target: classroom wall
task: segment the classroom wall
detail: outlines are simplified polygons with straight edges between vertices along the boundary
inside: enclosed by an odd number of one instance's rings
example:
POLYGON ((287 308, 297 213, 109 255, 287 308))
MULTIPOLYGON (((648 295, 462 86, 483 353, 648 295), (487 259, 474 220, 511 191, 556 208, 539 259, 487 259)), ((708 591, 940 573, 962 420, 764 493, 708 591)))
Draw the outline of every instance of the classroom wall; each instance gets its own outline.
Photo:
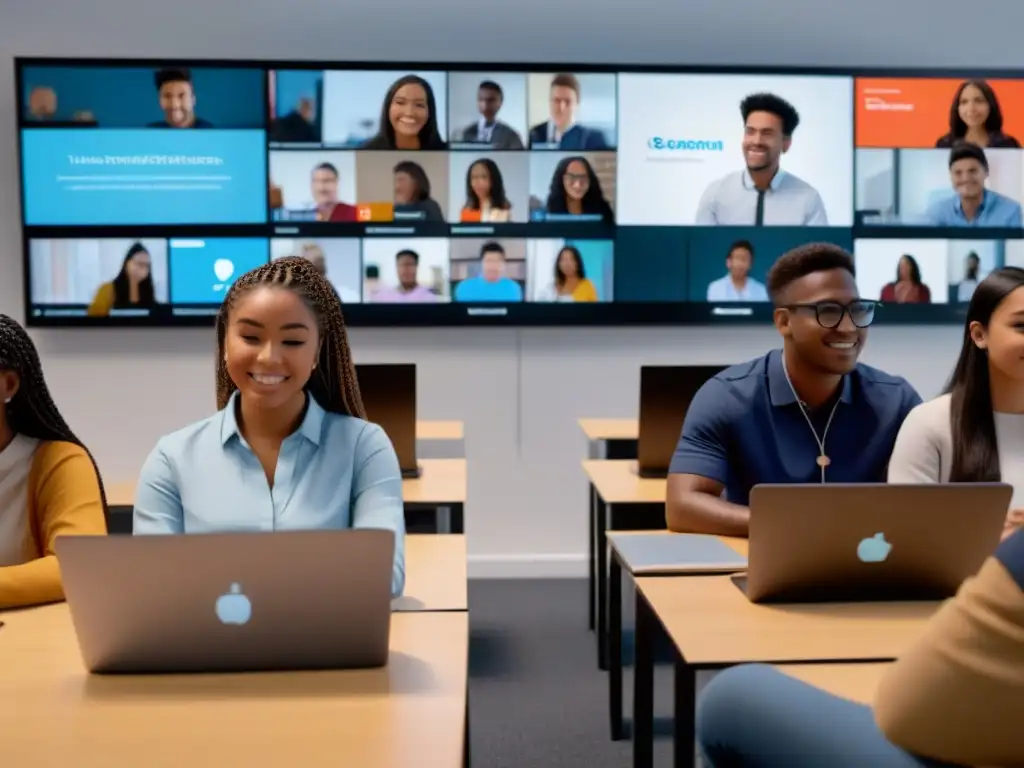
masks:
MULTIPOLYGON (((875 0, 828 5, 815 0, 690 0, 686 1, 534 0, 491 4, 485 13, 467 13, 467 2, 394 0, 355 7, 331 1, 189 0, 159 4, 109 0, 6 3, 0 13, 0 310, 22 318, 12 59, 15 55, 218 57, 509 61, 1019 67, 1018 30, 1013 24, 988 24, 979 38, 964 39, 962 3, 936 0, 926 5, 875 0)), ((470 474, 467 520, 472 575, 584 575, 586 545, 586 488, 579 464, 587 449, 575 421, 582 416, 635 416, 638 396, 637 368, 642 364, 729 363, 759 354, 777 341, 773 328, 690 328, 634 329, 357 329, 352 335, 358 362, 417 362, 422 417, 464 419, 470 474)), ((214 406, 212 329, 148 331, 35 331, 56 400, 111 480, 132 478, 159 435, 210 413, 214 406)), ((873 331, 864 361, 906 376, 926 398, 937 393, 953 362, 960 331, 948 328, 881 328, 873 331)), ((1014 0, 980 0, 971 7, 974 19, 1013 18, 1014 0)))

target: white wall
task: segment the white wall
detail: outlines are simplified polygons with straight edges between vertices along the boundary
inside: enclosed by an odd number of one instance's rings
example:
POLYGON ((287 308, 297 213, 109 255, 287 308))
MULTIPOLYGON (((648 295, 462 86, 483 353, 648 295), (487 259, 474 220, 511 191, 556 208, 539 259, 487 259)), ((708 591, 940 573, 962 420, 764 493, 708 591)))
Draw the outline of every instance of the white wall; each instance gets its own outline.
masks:
MULTIPOLYGON (((160 4, 122 0, 49 0, 45 2, 5 2, 0 10, 0 310, 23 318, 12 62, 14 55, 361 59, 602 62, 1004 67, 1018 66, 1018 31, 1014 25, 988 25, 983 46, 950 46, 942 41, 961 39, 962 5, 951 0, 932 0, 926 11, 930 34, 920 35, 922 10, 917 4, 875 0, 825 6, 815 0, 779 0, 765 5, 746 0, 630 1, 528 0, 490 6, 486 13, 467 13, 468 2, 394 0, 353 8, 337 1, 189 0, 160 4)), ((425 418, 460 418, 466 422, 470 477, 467 523, 474 574, 584 574, 586 494, 579 463, 586 449, 575 422, 579 416, 635 416, 638 394, 637 369, 643 363, 727 363, 760 354, 776 341, 771 328, 355 330, 356 360, 367 362, 412 361, 419 365, 421 413, 425 418)), ((159 435, 209 413, 214 406, 212 330, 35 332, 57 402, 112 480, 131 478, 159 435)), ((960 330, 948 327, 875 329, 864 361, 907 376, 925 397, 936 394, 953 362, 960 330)), ((1014 0, 978 0, 972 9, 977 18, 1009 18, 1014 0)))

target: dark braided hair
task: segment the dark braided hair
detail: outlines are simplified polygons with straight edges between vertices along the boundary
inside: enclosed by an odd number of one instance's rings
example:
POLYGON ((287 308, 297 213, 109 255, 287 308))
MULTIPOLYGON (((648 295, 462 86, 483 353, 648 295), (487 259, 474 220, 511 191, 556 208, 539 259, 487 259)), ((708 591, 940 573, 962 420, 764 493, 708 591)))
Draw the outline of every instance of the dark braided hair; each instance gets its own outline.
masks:
POLYGON ((96 472, 105 518, 109 523, 109 513, 102 478, 97 464, 89 451, 70 429, 53 401, 43 375, 42 366, 36 349, 29 336, 19 323, 7 315, 0 314, 0 371, 11 371, 18 375, 19 381, 18 389, 5 410, 6 420, 12 432, 43 441, 57 441, 71 443, 83 449, 89 457, 96 472))
POLYGON ((237 300, 257 287, 277 287, 292 291, 302 299, 317 319, 320 345, 316 369, 305 388, 326 411, 366 419, 345 326, 340 299, 327 279, 319 273, 311 262, 303 257, 290 256, 278 259, 240 276, 228 291, 217 317, 217 395, 218 409, 223 409, 237 387, 228 375, 224 352, 229 316, 237 300))

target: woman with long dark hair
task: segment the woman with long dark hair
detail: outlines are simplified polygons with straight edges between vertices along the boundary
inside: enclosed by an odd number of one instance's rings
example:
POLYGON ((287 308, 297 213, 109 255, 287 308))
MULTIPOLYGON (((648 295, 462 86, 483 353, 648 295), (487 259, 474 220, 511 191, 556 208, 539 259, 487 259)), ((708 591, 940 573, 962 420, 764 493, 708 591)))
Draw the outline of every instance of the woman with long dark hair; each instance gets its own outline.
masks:
POLYGON ((89 316, 108 316, 112 310, 141 309, 152 310, 156 303, 152 275, 152 265, 151 254, 141 242, 135 242, 127 251, 118 274, 113 280, 100 286, 88 310, 89 316))
POLYGON ((377 134, 363 144, 360 149, 393 150, 444 150, 448 147, 440 135, 437 119, 437 106, 433 89, 425 79, 411 74, 397 79, 387 91, 382 105, 377 134))
POLYGON ((598 301, 597 291, 591 280, 586 277, 586 272, 582 256, 578 248, 572 245, 564 245, 556 257, 553 270, 554 274, 553 282, 539 295, 538 300, 563 303, 594 302, 598 301))
POLYGON ((936 142, 936 148, 950 148, 959 141, 966 141, 982 148, 1020 148, 1020 143, 1016 138, 1003 132, 1003 116, 998 99, 992 87, 985 80, 971 79, 961 83, 954 95, 949 114, 949 132, 940 137, 936 142))
POLYGON ((903 304, 908 303, 931 303, 931 296, 929 287, 922 282, 922 277, 919 265, 916 259, 910 254, 904 254, 899 259, 896 272, 896 280, 884 286, 881 292, 880 301, 903 304))
POLYGON ((50 396, 37 351, 25 330, 12 318, 0 314, 0 610, 63 600, 63 587, 54 548, 55 539, 62 535, 106 534, 107 505, 98 470, 88 451, 67 425, 50 396))
POLYGON ((588 217, 599 216, 602 223, 614 224, 614 213, 602 190, 600 180, 589 161, 584 156, 572 156, 561 159, 552 176, 545 210, 550 214, 588 217))
POLYGON ((889 465, 888 480, 894 483, 1005 482, 1015 487, 1003 537, 1024 525, 1024 289, 1024 269, 1006 266, 989 274, 976 288, 968 307, 960 356, 943 395, 912 410, 900 430, 889 465))
POLYGON ((460 222, 506 222, 510 220, 512 206, 506 195, 503 177, 497 164, 491 158, 481 158, 472 163, 466 173, 466 202, 460 214, 460 222))
POLYGON ((393 169, 393 185, 396 213, 418 213, 423 221, 444 222, 444 216, 439 204, 431 196, 431 185, 427 173, 419 163, 406 160, 396 164, 393 169))

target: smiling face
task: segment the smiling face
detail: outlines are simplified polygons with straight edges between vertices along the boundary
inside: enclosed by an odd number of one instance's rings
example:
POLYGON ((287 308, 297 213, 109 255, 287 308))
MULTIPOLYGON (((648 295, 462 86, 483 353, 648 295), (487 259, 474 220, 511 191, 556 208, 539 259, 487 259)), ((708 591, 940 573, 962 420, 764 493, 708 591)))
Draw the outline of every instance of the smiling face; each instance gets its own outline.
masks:
POLYGON ((576 109, 578 105, 578 95, 574 89, 566 86, 556 85, 551 88, 550 97, 550 112, 552 122, 561 130, 566 129, 573 123, 576 109))
POLYGON ((312 373, 319 354, 319 335, 316 317, 303 300, 291 290, 271 287, 258 287, 238 298, 231 310, 227 327, 223 352, 229 376, 248 405, 270 410, 294 404, 297 398, 304 398, 304 388, 312 373))
POLYGON ((1006 295, 993 312, 987 327, 983 326, 979 323, 972 323, 970 329, 972 338, 976 344, 986 349, 990 369, 995 369, 1003 380, 1020 384, 1024 383, 1024 288, 1017 288, 1006 295))
POLYGON ((481 273, 484 279, 489 282, 496 282, 502 277, 505 271, 506 264, 504 254, 496 251, 487 251, 482 258, 481 273))
POLYGON ((490 172, 485 164, 478 162, 473 165, 470 172, 470 184, 473 191, 480 200, 489 199, 491 190, 491 183, 490 172))
POLYGON ((958 104, 958 113, 961 119, 970 128, 976 128, 983 127, 990 114, 990 107, 983 93, 977 86, 972 84, 965 87, 961 92, 958 104))
POLYGON ((151 258, 149 253, 145 251, 138 251, 128 260, 125 266, 125 270, 128 277, 131 282, 137 284, 145 279, 150 275, 151 265, 151 258))
POLYGON ((726 260, 727 269, 731 277, 735 280, 742 280, 746 278, 750 271, 752 263, 752 255, 748 249, 744 247, 736 247, 731 251, 726 260))
MULTIPOLYGON (((853 370, 867 337, 867 329, 856 327, 846 312, 837 328, 828 329, 820 326, 814 308, 776 310, 776 323, 781 333, 792 345, 803 362, 813 369, 825 374, 842 375, 853 370)), ((790 283, 784 290, 782 304, 793 305, 805 305, 831 302, 846 305, 860 297, 854 277, 844 269, 837 268, 809 274, 790 283)))
POLYGON ((746 120, 743 139, 741 145, 748 170, 756 172, 777 167, 781 154, 788 150, 791 140, 783 135, 783 124, 781 118, 768 112, 757 111, 751 113, 746 120))
POLYGON ((575 258, 572 252, 565 248, 560 254, 558 258, 558 266, 559 270, 564 277, 568 279, 578 276, 578 272, 575 258))
POLYGON ((194 123, 196 99, 191 82, 184 81, 170 81, 163 84, 159 91, 159 99, 160 107, 165 116, 165 120, 169 126, 179 128, 189 127, 194 123))
POLYGON ((957 160, 950 165, 950 176, 952 185, 961 199, 977 199, 983 195, 985 184, 988 174, 984 167, 977 159, 968 157, 957 160))
POLYGON ((429 119, 429 112, 426 90, 419 83, 407 83, 396 91, 389 107, 389 120, 396 135, 408 138, 417 137, 429 119))
POLYGON ((586 165, 582 162, 578 160, 573 160, 566 168, 563 178, 563 182, 566 194, 569 199, 580 201, 585 197, 590 187, 590 180, 586 165))

